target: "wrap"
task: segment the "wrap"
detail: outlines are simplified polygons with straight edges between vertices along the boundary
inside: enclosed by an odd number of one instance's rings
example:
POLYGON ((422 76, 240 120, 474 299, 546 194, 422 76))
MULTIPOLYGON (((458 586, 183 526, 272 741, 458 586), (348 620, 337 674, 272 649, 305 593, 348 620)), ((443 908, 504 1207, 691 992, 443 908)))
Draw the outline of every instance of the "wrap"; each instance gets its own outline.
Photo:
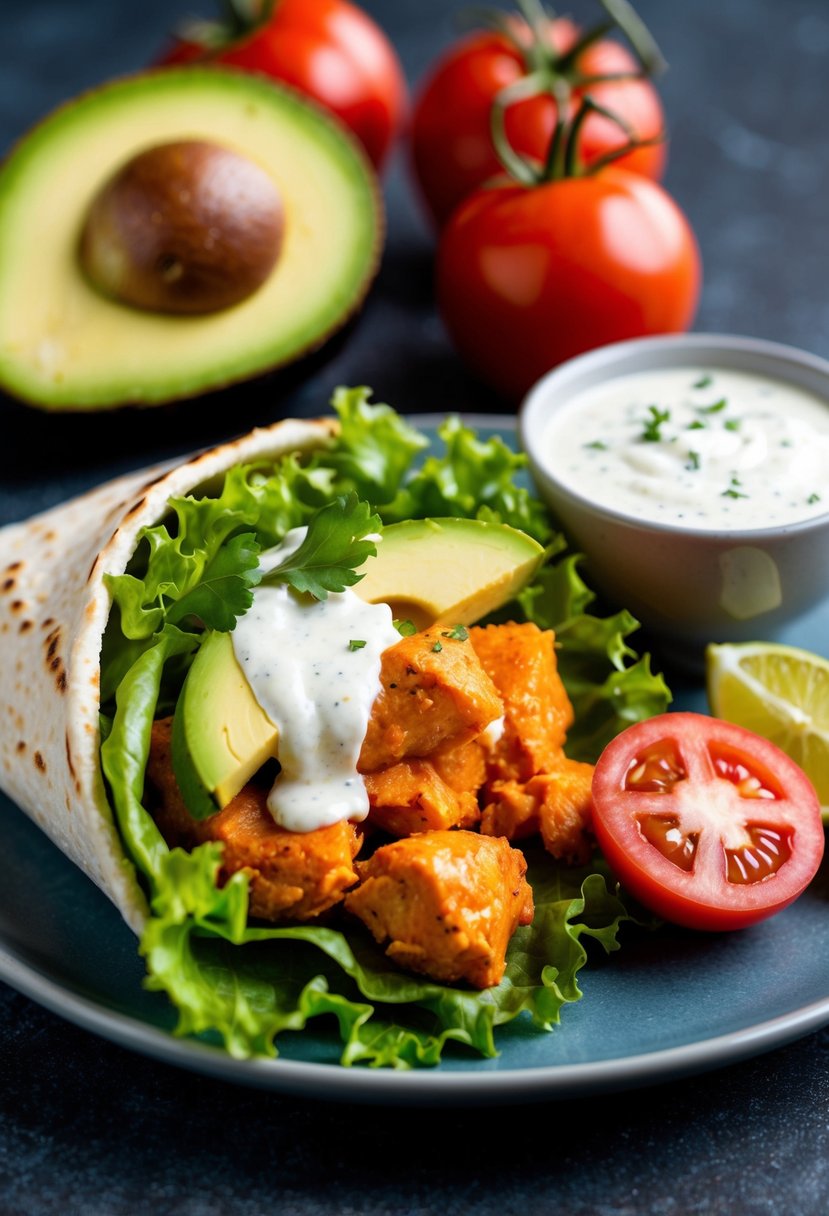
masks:
POLYGON ((148 914, 146 898, 126 857, 109 806, 100 761, 100 653, 112 601, 103 576, 123 574, 143 529, 163 518, 169 498, 189 494, 238 463, 269 458, 322 445, 336 434, 336 420, 286 420, 176 462, 134 472, 26 521, 0 529, 0 782, 3 789, 114 902, 132 929, 139 934, 148 914))

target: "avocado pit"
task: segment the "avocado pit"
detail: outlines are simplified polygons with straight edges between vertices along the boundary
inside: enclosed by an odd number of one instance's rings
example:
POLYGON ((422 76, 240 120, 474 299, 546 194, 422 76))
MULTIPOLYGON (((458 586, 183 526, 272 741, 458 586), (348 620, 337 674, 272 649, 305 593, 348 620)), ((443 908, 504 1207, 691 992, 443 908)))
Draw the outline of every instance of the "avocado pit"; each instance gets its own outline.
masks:
POLYGON ((121 166, 94 197, 82 230, 78 254, 85 275, 99 292, 128 306, 168 314, 198 315, 221 311, 247 299, 268 279, 279 257, 284 231, 284 210, 278 190, 266 172, 246 156, 207 140, 165 142, 140 152, 121 166))

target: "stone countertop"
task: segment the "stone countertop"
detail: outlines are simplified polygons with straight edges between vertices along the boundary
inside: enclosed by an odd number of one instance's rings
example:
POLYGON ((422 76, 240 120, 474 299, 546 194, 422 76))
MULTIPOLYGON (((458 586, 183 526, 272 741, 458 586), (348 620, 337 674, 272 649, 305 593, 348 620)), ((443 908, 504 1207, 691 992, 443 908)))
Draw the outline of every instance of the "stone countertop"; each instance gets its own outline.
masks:
MULTIPOLYGON (((829 1209, 829 1030, 730 1069, 633 1093, 513 1109, 405 1111, 331 1105, 236 1088, 133 1055, 65 1022, 0 985, 0 1213, 124 1214, 315 1213, 512 1213, 554 1210, 571 1216, 686 1213, 809 1216, 829 1209)), ((829 150, 826 122, 829 9, 823 0, 640 1, 639 5, 672 65, 661 86, 673 136, 667 183, 699 234, 706 280, 695 329, 772 337, 829 357, 829 249, 826 244, 829 150)), ((370 383, 379 397, 408 412, 503 410, 496 397, 470 378, 452 352, 431 302, 431 235, 417 207, 401 152, 387 177, 388 249, 379 280, 361 319, 330 357, 302 383, 237 390, 231 418, 223 401, 171 410, 160 428, 149 415, 84 419, 48 418, 9 403, 0 461, 0 520, 19 518, 122 470, 284 415, 321 413, 337 383, 370 383)), ((4 14, 0 61, 0 148, 65 96, 149 61, 175 18, 200 6, 189 0, 31 2, 4 14)), ((373 0, 366 4, 396 40, 411 83, 453 35, 452 15, 463 6, 434 0, 373 0)), ((778 973, 786 960, 768 960, 778 973)))

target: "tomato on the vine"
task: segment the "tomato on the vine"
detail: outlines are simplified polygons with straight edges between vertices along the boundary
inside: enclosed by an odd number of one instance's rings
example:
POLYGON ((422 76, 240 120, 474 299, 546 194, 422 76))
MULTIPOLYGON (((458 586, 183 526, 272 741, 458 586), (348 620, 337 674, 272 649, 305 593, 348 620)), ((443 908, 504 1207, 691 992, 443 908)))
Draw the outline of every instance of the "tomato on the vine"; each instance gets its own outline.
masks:
POLYGON ((803 892, 818 870, 825 849, 821 810, 815 790, 801 769, 774 744, 738 726, 696 713, 669 713, 635 724, 612 741, 599 759, 593 779, 593 823, 599 846, 622 885, 644 904, 671 922, 697 929, 724 930, 749 926, 786 907, 803 892))
POLYGON ((634 337, 685 330, 691 322, 697 303, 701 271, 695 238, 681 210, 659 185, 639 175, 611 166, 591 175, 566 177, 532 186, 507 183, 479 190, 456 210, 440 236, 437 265, 437 293, 441 314, 458 351, 480 377, 510 399, 519 399, 541 375, 563 360, 603 344, 634 337))
POLYGON ((219 63, 270 76, 303 92, 337 115, 358 137, 376 168, 380 168, 402 124, 407 104, 406 84, 397 55, 383 31, 362 9, 344 0, 259 0, 255 3, 231 0, 228 22, 194 23, 163 57, 164 64, 203 62, 219 63))
POLYGON ((556 125, 557 105, 551 86, 557 75, 571 86, 570 109, 575 109, 587 91, 597 104, 617 116, 615 122, 598 110, 591 114, 581 130, 579 155, 586 166, 623 147, 630 138, 638 141, 616 163, 655 180, 661 179, 666 157, 663 110, 655 87, 642 73, 641 66, 624 45, 606 38, 581 44, 582 32, 566 17, 544 22, 544 46, 538 45, 525 22, 516 17, 505 32, 478 32, 462 39, 439 61, 419 91, 413 111, 411 135, 413 163, 422 194, 439 227, 461 201, 501 170, 490 129, 492 105, 499 94, 536 74, 549 79, 550 85, 510 104, 505 117, 507 137, 516 152, 543 163, 556 125), (539 70, 537 61, 546 57, 546 66, 539 70))

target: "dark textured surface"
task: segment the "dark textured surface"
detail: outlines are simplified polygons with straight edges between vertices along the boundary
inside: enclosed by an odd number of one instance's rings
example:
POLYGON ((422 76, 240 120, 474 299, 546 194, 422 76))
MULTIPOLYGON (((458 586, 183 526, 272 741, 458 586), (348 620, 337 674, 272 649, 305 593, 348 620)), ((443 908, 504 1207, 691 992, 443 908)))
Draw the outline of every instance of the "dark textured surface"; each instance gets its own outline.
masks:
MULTIPOLYGON (((232 1088, 135 1057, 68 1025, 4 988, 0 1040, 0 1213, 132 1213, 241 1214, 543 1212, 618 1214, 733 1213, 818 1216, 829 1209, 829 1031, 726 1071, 635 1094, 507 1111, 386 1112, 316 1104, 232 1088)), ((662 87, 674 139, 667 182, 698 230, 705 263, 705 286, 696 328, 744 333, 787 341, 829 356, 829 247, 826 242, 829 153, 826 126, 829 7, 824 0, 694 0, 639 3, 673 66, 662 87)), ((282 415, 318 413, 338 382, 366 382, 403 410, 496 409, 501 404, 468 377, 453 356, 431 306, 430 236, 410 190, 402 155, 388 178, 389 242, 382 274, 363 317, 337 350, 303 382, 258 385, 212 403, 187 403, 170 414, 57 420, 8 405, 0 451, 0 520, 19 518, 117 471, 282 415)), ((198 7, 194 0, 143 0, 139 3, 34 1, 4 6, 0 61, 0 148, 6 148, 24 127, 71 93, 146 62, 175 16, 198 7)), ((454 5, 432 0, 375 0, 367 5, 395 35, 412 82, 451 35, 454 5)), ((773 958, 769 971, 785 985, 785 959, 773 958)))

